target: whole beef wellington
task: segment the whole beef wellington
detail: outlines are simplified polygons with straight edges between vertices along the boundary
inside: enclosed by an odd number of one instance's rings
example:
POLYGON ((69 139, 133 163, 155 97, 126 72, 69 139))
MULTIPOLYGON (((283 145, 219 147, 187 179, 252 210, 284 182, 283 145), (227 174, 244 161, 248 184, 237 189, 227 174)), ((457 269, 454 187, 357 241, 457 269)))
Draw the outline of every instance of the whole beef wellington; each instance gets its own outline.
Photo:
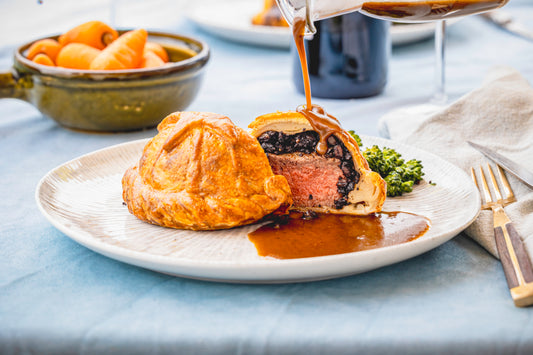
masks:
POLYGON ((386 184, 379 174, 370 170, 367 162, 362 155, 356 142, 349 134, 331 134, 327 140, 327 150, 325 154, 321 155, 317 153, 316 148, 319 141, 319 135, 312 127, 307 119, 301 114, 297 112, 278 112, 261 116, 255 119, 249 126, 252 135, 256 137, 267 155, 274 174, 284 175, 287 180, 292 193, 293 203, 292 209, 301 210, 309 210, 320 212, 341 213, 363 215, 380 211, 386 198, 386 184))
POLYGON ((234 125, 228 117, 212 113, 198 112, 179 112, 167 116, 158 126, 159 133, 146 144, 139 162, 127 170, 122 178, 123 198, 130 212, 140 219, 153 224, 182 229, 203 230, 224 229, 252 223, 271 213, 285 213, 292 202, 290 189, 286 180, 283 176, 273 174, 267 158, 257 140, 246 131, 234 125))

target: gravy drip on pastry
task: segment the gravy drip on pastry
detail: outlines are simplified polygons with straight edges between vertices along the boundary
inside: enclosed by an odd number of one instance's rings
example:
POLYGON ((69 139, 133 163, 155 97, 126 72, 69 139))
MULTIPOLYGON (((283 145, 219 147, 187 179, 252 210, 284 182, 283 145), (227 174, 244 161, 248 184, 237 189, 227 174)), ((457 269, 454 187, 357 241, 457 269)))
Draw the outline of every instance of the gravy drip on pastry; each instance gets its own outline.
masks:
POLYGON ((311 89, 304 43, 306 22, 300 13, 296 13, 292 30, 301 65, 306 99, 306 104, 299 106, 295 112, 280 112, 259 116, 249 126, 267 154, 274 173, 285 176, 291 188, 293 199, 293 209, 311 209, 317 212, 356 214, 361 215, 380 211, 385 198, 385 183, 379 175, 370 170, 367 162, 362 155, 354 138, 342 128, 338 119, 328 113, 321 107, 311 103, 311 89), (302 150, 294 149, 304 142, 310 142, 314 133, 316 137, 313 149, 307 146, 302 150))
POLYGON ((326 154, 328 148, 327 143, 328 138, 333 134, 343 135, 347 139, 354 139, 343 130, 337 118, 329 114, 320 106, 311 104, 311 89, 304 43, 305 25, 306 23, 305 18, 299 16, 294 18, 293 35, 300 61, 302 71, 306 101, 306 105, 301 105, 296 110, 303 115, 307 119, 314 130, 318 133, 320 138, 316 148, 317 153, 321 155, 326 154))

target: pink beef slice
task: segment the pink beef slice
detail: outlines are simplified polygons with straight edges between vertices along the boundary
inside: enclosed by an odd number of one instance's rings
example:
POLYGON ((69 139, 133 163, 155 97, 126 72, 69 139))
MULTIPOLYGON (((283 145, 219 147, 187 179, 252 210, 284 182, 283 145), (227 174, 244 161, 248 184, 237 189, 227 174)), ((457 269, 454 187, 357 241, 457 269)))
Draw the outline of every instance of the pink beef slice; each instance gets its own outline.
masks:
POLYGON ((339 167, 340 161, 334 158, 326 158, 315 153, 311 154, 292 153, 280 155, 268 154, 268 158, 274 174, 285 176, 291 189, 294 205, 296 207, 315 207, 324 206, 333 207, 335 200, 341 197, 337 190, 337 184, 339 177, 344 175, 339 167))

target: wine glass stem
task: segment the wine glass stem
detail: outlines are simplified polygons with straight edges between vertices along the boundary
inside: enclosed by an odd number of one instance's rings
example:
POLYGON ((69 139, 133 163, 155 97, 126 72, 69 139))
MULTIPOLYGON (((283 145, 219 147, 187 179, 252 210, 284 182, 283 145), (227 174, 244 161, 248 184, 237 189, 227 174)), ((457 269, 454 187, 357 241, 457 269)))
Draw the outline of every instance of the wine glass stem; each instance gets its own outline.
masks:
POLYGON ((446 104, 447 98, 445 87, 445 44, 446 24, 445 20, 441 20, 436 22, 435 33, 435 52, 436 56, 435 77, 435 87, 433 97, 431 101, 437 104, 446 104))

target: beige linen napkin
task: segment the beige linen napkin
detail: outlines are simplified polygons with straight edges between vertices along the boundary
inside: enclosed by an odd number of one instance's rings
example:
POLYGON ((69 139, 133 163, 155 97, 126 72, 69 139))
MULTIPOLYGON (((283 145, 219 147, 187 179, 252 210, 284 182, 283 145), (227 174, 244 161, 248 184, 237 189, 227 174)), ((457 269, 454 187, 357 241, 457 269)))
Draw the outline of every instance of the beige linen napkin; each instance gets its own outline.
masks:
MULTIPOLYGON (((379 124, 382 135, 416 146, 433 153, 458 166, 470 174, 470 166, 485 165, 490 161, 465 142, 469 140, 492 148, 505 156, 519 162, 533 172, 533 90, 526 79, 515 70, 507 67, 498 67, 492 69, 481 86, 448 106, 428 116, 423 114, 406 117, 399 117, 392 114, 382 118, 379 124)), ((525 242, 530 256, 533 256, 533 190, 528 187, 510 174, 506 174, 513 190, 517 198, 516 202, 505 207, 506 212, 525 242)), ((492 211, 483 209, 477 219, 465 232, 493 255, 498 257, 493 231, 492 211)))

